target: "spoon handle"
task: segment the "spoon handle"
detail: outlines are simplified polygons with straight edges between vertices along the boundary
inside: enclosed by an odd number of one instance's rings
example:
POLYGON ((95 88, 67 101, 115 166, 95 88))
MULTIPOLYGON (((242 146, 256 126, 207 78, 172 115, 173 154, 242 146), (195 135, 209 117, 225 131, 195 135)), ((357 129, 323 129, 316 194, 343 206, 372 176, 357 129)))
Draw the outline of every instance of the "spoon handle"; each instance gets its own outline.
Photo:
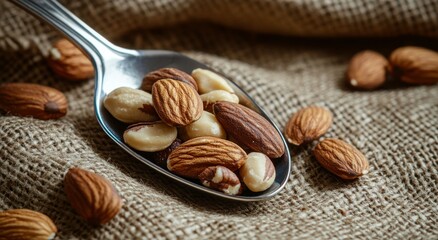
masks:
POLYGON ((99 61, 103 62, 108 55, 114 55, 118 48, 115 46, 81 20, 55 0, 11 0, 11 2, 52 25, 54 27, 63 33, 73 42, 80 47, 93 59, 96 65, 99 61))

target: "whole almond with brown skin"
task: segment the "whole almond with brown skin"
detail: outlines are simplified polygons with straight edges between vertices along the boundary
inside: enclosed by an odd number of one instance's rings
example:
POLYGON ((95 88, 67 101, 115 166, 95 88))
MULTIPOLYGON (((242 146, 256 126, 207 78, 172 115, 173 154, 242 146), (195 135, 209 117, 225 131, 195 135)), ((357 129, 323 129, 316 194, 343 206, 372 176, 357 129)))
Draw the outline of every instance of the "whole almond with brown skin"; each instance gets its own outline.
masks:
POLYGON ((47 216, 39 212, 34 211, 26 209, 13 209, 0 212, 0 239, 10 239, 33 240, 42 240, 53 239, 57 233, 57 229, 55 225, 51 219, 47 216))
POLYGON ((176 148, 170 155, 167 162, 167 166, 170 171, 184 177, 193 178, 198 178, 198 175, 208 167, 213 166, 223 166, 233 171, 239 169, 244 163, 247 156, 244 150, 234 143, 223 139, 212 137, 198 137, 185 142, 176 148))
POLYGON ((395 77, 399 77, 401 81, 412 84, 436 84, 438 81, 438 52, 428 49, 419 47, 411 46, 404 46, 406 47, 401 47, 393 51, 390 57, 390 62, 393 68, 394 73, 395 77))
POLYGON ((24 83, 5 83, 0 85, 0 109, 1 109, 13 115, 24 116, 30 116, 36 118, 45 120, 50 119, 54 119, 62 117, 67 113, 67 100, 63 93, 53 88, 36 84, 24 83))
POLYGON ((64 178, 64 189, 68 199, 72 206, 79 215, 91 224, 95 225, 104 224, 111 220, 120 210, 122 206, 122 201, 116 190, 110 182, 105 178, 99 175, 83 169, 77 168, 70 168, 64 178))
POLYGON ((351 145, 341 140, 329 138, 322 141, 316 146, 313 152, 316 158, 321 165, 329 171, 343 179, 349 180, 358 178, 363 175, 368 173, 369 169, 369 163, 365 157, 358 149, 351 145))
POLYGON ((370 90, 377 88, 385 82, 386 78, 386 73, 389 68, 389 63, 387 59, 382 55, 374 51, 369 50, 365 50, 360 52, 353 56, 350 62, 347 73, 348 81, 350 85, 354 87, 359 89, 370 90))
POLYGON ((187 83, 188 84, 193 87, 196 91, 198 91, 198 87, 196 81, 194 80, 192 76, 180 70, 173 68, 163 68, 156 70, 149 73, 145 75, 142 82, 141 89, 145 91, 150 92, 152 91, 152 85, 157 81, 163 79, 171 79, 187 83))
POLYGON ((253 110, 239 104, 222 101, 216 103, 213 105, 214 113, 217 119, 221 124, 229 136, 230 136, 240 144, 254 151, 263 153, 272 158, 277 158, 283 156, 285 149, 280 135, 276 130, 267 120, 253 110))
POLYGON ((171 126, 185 126, 197 120, 201 117, 203 110, 203 104, 197 91, 188 84, 170 79, 163 79, 155 82, 152 88, 152 96, 154 108, 161 119, 167 124, 171 126))
POLYGON ((331 112, 325 108, 321 107, 314 106, 310 106, 302 109, 297 112, 291 117, 286 125, 284 132, 289 143, 297 145, 317 139, 324 134, 325 134, 332 124, 333 116, 331 112))
POLYGON ((55 74, 66 79, 71 80, 83 80, 88 79, 94 76, 94 70, 93 66, 91 62, 84 53, 81 52, 79 48, 78 48, 67 39, 60 39, 54 43, 49 55, 48 62, 49 65, 55 74))

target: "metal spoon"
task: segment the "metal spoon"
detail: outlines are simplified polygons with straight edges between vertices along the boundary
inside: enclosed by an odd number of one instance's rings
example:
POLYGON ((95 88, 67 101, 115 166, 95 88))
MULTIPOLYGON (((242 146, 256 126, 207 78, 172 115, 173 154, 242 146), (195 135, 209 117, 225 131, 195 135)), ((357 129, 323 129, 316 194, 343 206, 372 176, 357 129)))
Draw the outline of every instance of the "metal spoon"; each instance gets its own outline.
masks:
MULTIPOLYGON (((176 52, 160 50, 146 50, 142 51, 125 49, 114 45, 100 35, 64 7, 54 0, 12 0, 13 3, 42 19, 50 24, 65 35, 88 55, 92 61, 95 69, 95 93, 94 104, 96 116, 100 125, 107 135, 123 149, 130 154, 153 169, 174 180, 206 193, 228 199, 242 201, 256 201, 269 199, 281 191, 288 180, 291 166, 290 154, 286 142, 282 136, 286 151, 282 157, 274 160, 277 175, 273 185, 264 192, 240 196, 230 196, 215 190, 207 188, 198 183, 182 178, 160 167, 139 154, 124 143, 122 136, 125 127, 108 113, 103 104, 104 98, 108 93, 117 88, 123 86, 139 88, 145 73, 164 67, 174 67, 189 73, 196 68, 210 68, 188 57, 176 52)), ((279 130, 262 109, 240 88, 235 83, 228 81, 241 101, 267 119, 277 130, 281 134, 279 130)))

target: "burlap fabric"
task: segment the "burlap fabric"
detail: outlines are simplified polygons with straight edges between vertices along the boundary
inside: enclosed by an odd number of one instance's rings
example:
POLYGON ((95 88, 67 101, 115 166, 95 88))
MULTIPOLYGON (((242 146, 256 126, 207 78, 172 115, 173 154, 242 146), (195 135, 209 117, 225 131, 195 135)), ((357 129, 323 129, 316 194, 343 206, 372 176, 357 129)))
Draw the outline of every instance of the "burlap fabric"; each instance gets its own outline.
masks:
POLYGON ((293 154, 292 174, 284 190, 274 198, 266 202, 242 203, 224 201, 186 188, 153 171, 121 150, 103 133, 95 119, 93 108, 93 80, 74 83, 58 80, 48 68, 44 58, 50 42, 59 36, 56 31, 6 1, 0 1, 0 82, 33 82, 51 86, 63 90, 69 101, 69 113, 63 119, 48 121, 0 115, 0 209, 27 208, 43 212, 52 218, 59 229, 59 239, 309 239, 438 239, 438 86, 409 86, 395 82, 379 90, 368 92, 353 91, 344 85, 344 74, 349 58, 361 49, 373 49, 386 54, 398 46, 410 44, 438 49, 438 4, 436 0, 413 1, 367 1, 351 0, 317 1, 255 0, 247 1, 161 0, 97 1, 64 1, 65 5, 91 26, 116 43, 132 48, 177 50, 207 64, 231 78, 251 94, 283 129, 290 114, 302 107, 314 104, 329 108, 334 113, 334 125, 324 137, 337 137, 353 144, 365 154, 371 165, 370 174, 357 181, 345 182, 321 168, 311 154, 314 144, 299 148, 291 147, 293 154), (64 194, 62 180, 67 168, 77 166, 97 172, 111 180, 122 196, 124 205, 120 213, 108 224, 99 228, 90 227, 74 213, 64 194), (315 36, 331 38, 304 38, 296 36, 311 37, 315 36), (340 38, 363 36, 368 38, 340 38))

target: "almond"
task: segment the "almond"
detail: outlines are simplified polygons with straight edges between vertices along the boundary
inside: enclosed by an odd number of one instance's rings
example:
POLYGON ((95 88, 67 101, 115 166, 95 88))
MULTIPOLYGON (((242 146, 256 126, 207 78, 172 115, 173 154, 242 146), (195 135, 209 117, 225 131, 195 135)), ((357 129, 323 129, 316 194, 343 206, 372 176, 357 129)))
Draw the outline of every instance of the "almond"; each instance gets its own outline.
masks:
POLYGON ((234 103, 222 101, 214 104, 213 107, 215 116, 227 133, 230 136, 241 145, 253 150, 254 151, 263 153, 272 158, 277 158, 282 156, 285 151, 284 145, 280 135, 270 122, 254 111, 242 105, 234 103))
POLYGON ((171 79, 187 83, 188 84, 193 87, 196 91, 198 91, 198 87, 196 82, 191 75, 188 74, 180 70, 173 68, 163 68, 156 70, 146 74, 143 80, 141 87, 141 89, 145 91, 150 92, 152 91, 152 85, 157 81, 163 79, 171 79))
POLYGON ((287 139, 289 143, 296 145, 300 145, 303 143, 315 140, 324 134, 329 129, 332 124, 333 117, 330 111, 322 107, 312 106, 301 109, 297 112, 291 117, 286 125, 285 130, 285 134, 287 139))
POLYGON ((66 79, 71 80, 83 80, 88 79, 94 76, 94 70, 93 65, 84 53, 67 39, 61 39, 56 41, 50 51, 50 54, 48 59, 48 63, 54 73, 66 79))
POLYGON ((152 96, 154 108, 161 119, 167 124, 171 126, 185 126, 197 120, 201 117, 203 110, 203 105, 199 95, 194 88, 190 87, 189 85, 179 81, 175 81, 171 79, 163 79, 155 82, 152 88, 152 96))
POLYGON ((349 82, 353 87, 361 89, 370 90, 377 88, 385 82, 386 78, 386 72, 389 68, 389 63, 387 59, 382 55, 374 51, 368 50, 360 52, 353 56, 350 62, 347 73, 349 82))
POLYGON ((438 52, 428 49, 419 47, 411 46, 404 46, 406 47, 401 47, 393 51, 390 57, 390 62, 394 70, 395 77, 399 77, 401 81, 412 84, 434 84, 438 82, 438 52))
POLYGON ((0 85, 0 109, 1 109, 13 115, 24 116, 30 116, 36 118, 45 120, 50 119, 54 119, 62 117, 67 113, 67 100, 63 93, 53 88, 36 84, 24 83, 5 83, 0 85))
POLYGON ((57 229, 55 225, 51 219, 47 216, 41 213, 34 211, 26 209, 13 209, 0 212, 0 239, 4 239, 41 240, 53 239, 57 233, 57 229))
POLYGON ((329 171, 343 179, 349 180, 358 178, 363 175, 368 173, 369 169, 369 163, 365 157, 358 149, 351 145, 341 140, 337 139, 325 139, 318 144, 315 148, 313 152, 316 158, 321 165, 329 171))
POLYGON ((80 168, 70 168, 64 178, 64 189, 68 199, 74 209, 80 216, 93 225, 103 224, 109 222, 120 210, 122 206, 122 201, 116 190, 110 182, 105 178, 99 175, 80 168))
POLYGON ((191 178, 198 178, 198 175, 208 167, 213 166, 223 166, 233 171, 239 169, 244 163, 247 156, 244 150, 234 143, 223 139, 212 137, 199 137, 187 141, 176 148, 170 155, 168 159, 167 166, 169 170, 181 176, 191 178))

